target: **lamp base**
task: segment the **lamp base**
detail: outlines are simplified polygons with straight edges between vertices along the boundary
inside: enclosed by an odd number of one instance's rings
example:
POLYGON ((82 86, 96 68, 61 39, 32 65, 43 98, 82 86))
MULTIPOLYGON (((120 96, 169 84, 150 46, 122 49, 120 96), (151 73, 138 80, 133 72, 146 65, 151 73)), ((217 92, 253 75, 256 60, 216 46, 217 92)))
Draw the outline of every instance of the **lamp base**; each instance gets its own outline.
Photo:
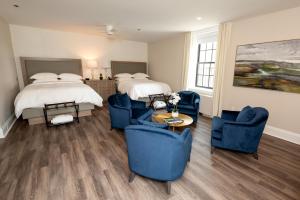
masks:
POLYGON ((92 68, 91 71, 91 79, 94 80, 95 79, 94 72, 94 68, 92 68))

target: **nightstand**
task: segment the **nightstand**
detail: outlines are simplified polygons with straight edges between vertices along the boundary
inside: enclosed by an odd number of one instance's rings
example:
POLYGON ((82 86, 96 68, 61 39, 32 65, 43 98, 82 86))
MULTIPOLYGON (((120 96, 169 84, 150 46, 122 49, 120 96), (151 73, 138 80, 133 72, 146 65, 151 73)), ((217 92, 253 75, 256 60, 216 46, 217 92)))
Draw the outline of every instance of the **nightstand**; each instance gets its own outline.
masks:
POLYGON ((113 80, 101 80, 97 79, 95 80, 85 80, 85 84, 89 85, 92 88, 103 98, 103 101, 107 101, 108 97, 112 95, 113 94, 115 94, 116 90, 115 85, 115 81, 113 80))

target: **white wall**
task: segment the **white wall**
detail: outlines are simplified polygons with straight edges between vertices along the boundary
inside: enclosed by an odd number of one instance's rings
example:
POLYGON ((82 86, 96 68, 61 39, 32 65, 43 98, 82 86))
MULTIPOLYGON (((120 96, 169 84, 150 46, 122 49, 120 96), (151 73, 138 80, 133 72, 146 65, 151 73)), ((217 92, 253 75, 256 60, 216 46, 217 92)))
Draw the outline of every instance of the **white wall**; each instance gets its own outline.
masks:
MULTIPOLYGON (((20 87, 23 88, 23 82, 20 69, 20 57, 30 57, 63 58, 82 58, 83 60, 88 59, 97 59, 100 66, 107 65, 111 60, 128 61, 136 61, 147 62, 148 60, 147 43, 115 39, 107 39, 106 37, 100 36, 58 31, 14 25, 10 25, 11 34, 12 34, 13 47, 17 66, 18 76, 20 80, 20 87)), ((90 76, 90 72, 84 65, 84 77, 90 76)), ((103 72, 103 68, 98 70, 103 72)))
POLYGON ((300 125, 299 121, 300 107, 300 94, 282 92, 276 91, 238 87, 233 87, 233 78, 235 62, 235 56, 237 45, 275 41, 294 39, 300 39, 300 28, 299 24, 300 14, 300 8, 296 8, 292 9, 252 18, 233 22, 232 27, 232 32, 230 45, 228 49, 227 61, 225 67, 225 78, 223 85, 222 108, 225 109, 239 110, 246 105, 257 106, 261 106, 266 108, 270 111, 270 116, 268 121, 268 125, 277 128, 300 134, 300 125))
MULTIPOLYGON (((185 38, 185 33, 183 33, 148 45, 149 61, 149 73, 152 79, 158 81, 164 82, 170 85, 173 91, 178 91, 186 89, 182 84, 184 68, 184 58, 185 38)), ((200 110, 201 113, 207 116, 212 116, 212 97, 210 96, 200 94, 201 97, 200 110)), ((194 89, 190 89, 192 90, 199 93, 199 91, 194 89)))
POLYGON ((185 34, 182 33, 172 37, 152 43, 148 45, 149 59, 149 71, 150 77, 154 80, 164 82, 170 85, 173 91, 180 91, 182 88, 182 80, 184 52, 185 38, 185 34))
POLYGON ((14 109, 13 105, 14 99, 19 89, 14 58, 9 28, 9 26, 0 16, 0 137, 4 137, 13 121, 14 117, 14 109))

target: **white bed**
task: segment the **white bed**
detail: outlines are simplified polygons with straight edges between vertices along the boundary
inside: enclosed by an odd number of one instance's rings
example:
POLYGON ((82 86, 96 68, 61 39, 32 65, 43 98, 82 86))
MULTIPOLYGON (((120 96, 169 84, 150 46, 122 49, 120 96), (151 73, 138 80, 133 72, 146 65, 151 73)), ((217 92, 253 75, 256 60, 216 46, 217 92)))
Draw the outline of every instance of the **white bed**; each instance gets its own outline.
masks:
POLYGON ((15 100, 15 114, 18 118, 22 113, 25 109, 32 108, 40 108, 44 107, 44 104, 48 104, 74 101, 77 103, 88 103, 99 106, 102 106, 103 99, 90 87, 82 82, 76 81, 63 81, 59 80, 55 82, 33 83, 26 86, 17 96, 15 100))
POLYGON ((162 94, 160 93, 166 94, 170 94, 172 91, 168 84, 151 80, 147 79, 133 79, 131 80, 126 80, 118 82, 118 91, 122 93, 127 93, 130 97, 130 98, 134 100, 138 100, 140 98, 144 98, 154 94, 162 94))

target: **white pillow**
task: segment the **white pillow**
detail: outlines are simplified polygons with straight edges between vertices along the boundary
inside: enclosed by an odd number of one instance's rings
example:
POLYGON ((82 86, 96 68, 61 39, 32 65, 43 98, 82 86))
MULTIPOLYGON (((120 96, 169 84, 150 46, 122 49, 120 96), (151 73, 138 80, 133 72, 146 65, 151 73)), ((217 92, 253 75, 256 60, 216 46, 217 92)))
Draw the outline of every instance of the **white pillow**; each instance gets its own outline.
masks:
POLYGON ((63 80, 81 80, 82 78, 83 77, 77 74, 71 73, 63 73, 58 76, 58 77, 63 80))
POLYGON ((123 77, 115 79, 119 82, 125 81, 134 80, 132 78, 128 77, 123 77))
POLYGON ((133 78, 136 80, 150 80, 146 77, 135 77, 137 78, 133 78))
POLYGON ((75 79, 71 80, 67 80, 63 79, 65 80, 61 80, 55 79, 57 80, 49 79, 38 79, 40 80, 35 80, 32 82, 33 84, 48 83, 83 83, 83 81, 78 79, 76 81, 75 79))
POLYGON ((36 80, 40 79, 38 80, 45 79, 56 79, 57 81, 58 75, 54 73, 50 73, 46 72, 44 73, 37 73, 31 76, 30 79, 34 79, 36 80))
POLYGON ((136 73, 134 74, 133 75, 133 76, 135 79, 140 78, 148 78, 149 76, 147 74, 143 73, 136 73))
POLYGON ((119 73, 121 74, 117 74, 113 77, 120 78, 131 78, 134 76, 132 74, 126 73, 119 73))
POLYGON ((32 82, 33 84, 42 83, 54 83, 60 81, 57 79, 37 79, 32 82))
POLYGON ((153 107, 156 109, 166 108, 164 107, 166 107, 166 103, 163 101, 156 101, 153 103, 153 107))
POLYGON ((61 79, 60 78, 59 83, 83 83, 83 81, 78 79, 61 79))

